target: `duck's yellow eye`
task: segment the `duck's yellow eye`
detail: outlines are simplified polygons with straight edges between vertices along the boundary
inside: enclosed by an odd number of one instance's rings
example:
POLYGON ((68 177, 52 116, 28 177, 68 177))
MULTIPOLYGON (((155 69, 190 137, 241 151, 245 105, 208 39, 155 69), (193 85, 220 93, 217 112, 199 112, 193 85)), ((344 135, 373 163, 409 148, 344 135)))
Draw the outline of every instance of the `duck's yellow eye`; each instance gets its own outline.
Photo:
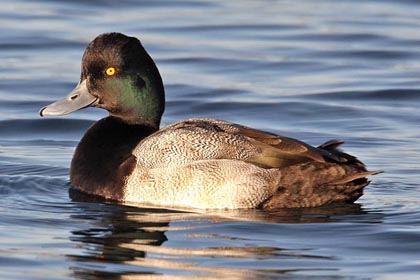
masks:
POLYGON ((112 76, 114 75, 116 71, 114 67, 110 67, 106 69, 106 73, 108 76, 112 76))

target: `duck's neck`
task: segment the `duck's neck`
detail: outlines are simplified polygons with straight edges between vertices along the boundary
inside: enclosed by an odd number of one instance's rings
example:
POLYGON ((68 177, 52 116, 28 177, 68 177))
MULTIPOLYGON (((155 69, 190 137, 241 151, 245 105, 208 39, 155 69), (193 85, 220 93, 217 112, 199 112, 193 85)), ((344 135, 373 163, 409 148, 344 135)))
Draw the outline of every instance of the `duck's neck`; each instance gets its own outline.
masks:
POLYGON ((97 195, 110 199, 119 200, 122 198, 125 178, 133 171, 136 164, 136 160, 132 153, 132 151, 140 141, 154 132, 158 129, 156 126, 151 126, 147 124, 130 124, 118 118, 110 116, 95 123, 85 134, 77 147, 71 164, 70 177, 71 183, 76 189, 90 194, 97 195))
POLYGON ((120 92, 118 103, 120 107, 116 110, 110 110, 110 116, 116 117, 121 119, 128 124, 133 125, 145 125, 158 128, 160 124, 162 114, 164 110, 165 102, 163 86, 161 87, 154 81, 150 81, 146 78, 136 77, 131 77, 120 80, 111 81, 115 92, 120 92))

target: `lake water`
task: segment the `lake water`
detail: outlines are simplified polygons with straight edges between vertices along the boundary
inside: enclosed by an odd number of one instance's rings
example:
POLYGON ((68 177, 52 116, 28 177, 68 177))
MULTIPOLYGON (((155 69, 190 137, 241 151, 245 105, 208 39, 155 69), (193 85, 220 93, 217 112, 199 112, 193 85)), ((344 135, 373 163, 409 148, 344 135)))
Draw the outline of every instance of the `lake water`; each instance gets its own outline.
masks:
POLYGON ((163 0, 77 1, 15 1, 0 1, 0 279, 205 279, 420 279, 420 273, 420 24, 420 3, 416 1, 222 1, 163 0), (69 166, 75 146, 88 127, 107 113, 97 109, 89 109, 61 118, 39 118, 38 109, 66 94, 79 82, 81 56, 88 42, 102 32, 119 31, 139 38, 157 63, 166 85, 167 103, 163 124, 191 117, 215 117, 294 137, 315 145, 331 139, 345 139, 345 150, 358 156, 372 170, 382 169, 386 172, 373 177, 363 197, 355 204, 306 209, 226 211, 185 211, 106 204, 69 194, 69 166))

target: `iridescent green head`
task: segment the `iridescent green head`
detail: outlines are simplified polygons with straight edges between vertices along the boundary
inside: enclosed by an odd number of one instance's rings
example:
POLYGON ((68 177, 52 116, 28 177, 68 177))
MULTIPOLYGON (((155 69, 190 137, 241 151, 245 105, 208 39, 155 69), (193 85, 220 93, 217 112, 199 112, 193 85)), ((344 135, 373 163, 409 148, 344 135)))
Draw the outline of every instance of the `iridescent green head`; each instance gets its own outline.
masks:
POLYGON ((48 115, 63 115, 90 106, 106 109, 111 115, 120 118, 128 123, 137 124, 146 124, 158 127, 164 110, 165 100, 164 89, 161 77, 155 64, 137 38, 127 36, 120 33, 107 33, 98 36, 89 44, 83 56, 81 77, 78 86, 65 98, 49 105, 40 110, 41 116, 48 115))

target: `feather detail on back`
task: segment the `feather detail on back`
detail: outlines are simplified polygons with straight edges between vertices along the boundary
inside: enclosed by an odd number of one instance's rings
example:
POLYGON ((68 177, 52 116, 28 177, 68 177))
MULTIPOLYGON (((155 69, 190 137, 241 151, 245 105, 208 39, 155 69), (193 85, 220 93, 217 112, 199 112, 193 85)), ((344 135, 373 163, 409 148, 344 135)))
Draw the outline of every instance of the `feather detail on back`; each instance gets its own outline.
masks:
POLYGON ((202 159, 234 159, 246 161, 265 168, 281 168, 299 163, 311 161, 324 162, 328 159, 340 162, 344 160, 326 150, 318 149, 297 140, 261 131, 224 121, 212 119, 192 119, 171 124, 145 139, 134 149, 133 154, 139 159, 139 164, 149 168, 176 166, 202 159))
POLYGON ((136 171, 127 179, 125 201, 144 202, 175 206, 187 206, 199 208, 250 208, 309 207, 337 201, 353 201, 362 195, 362 190, 368 183, 365 177, 376 172, 367 172, 363 164, 354 157, 336 149, 342 142, 334 140, 325 143, 317 148, 293 139, 223 121, 212 119, 189 119, 165 127, 141 141, 133 151, 137 161, 136 171))

